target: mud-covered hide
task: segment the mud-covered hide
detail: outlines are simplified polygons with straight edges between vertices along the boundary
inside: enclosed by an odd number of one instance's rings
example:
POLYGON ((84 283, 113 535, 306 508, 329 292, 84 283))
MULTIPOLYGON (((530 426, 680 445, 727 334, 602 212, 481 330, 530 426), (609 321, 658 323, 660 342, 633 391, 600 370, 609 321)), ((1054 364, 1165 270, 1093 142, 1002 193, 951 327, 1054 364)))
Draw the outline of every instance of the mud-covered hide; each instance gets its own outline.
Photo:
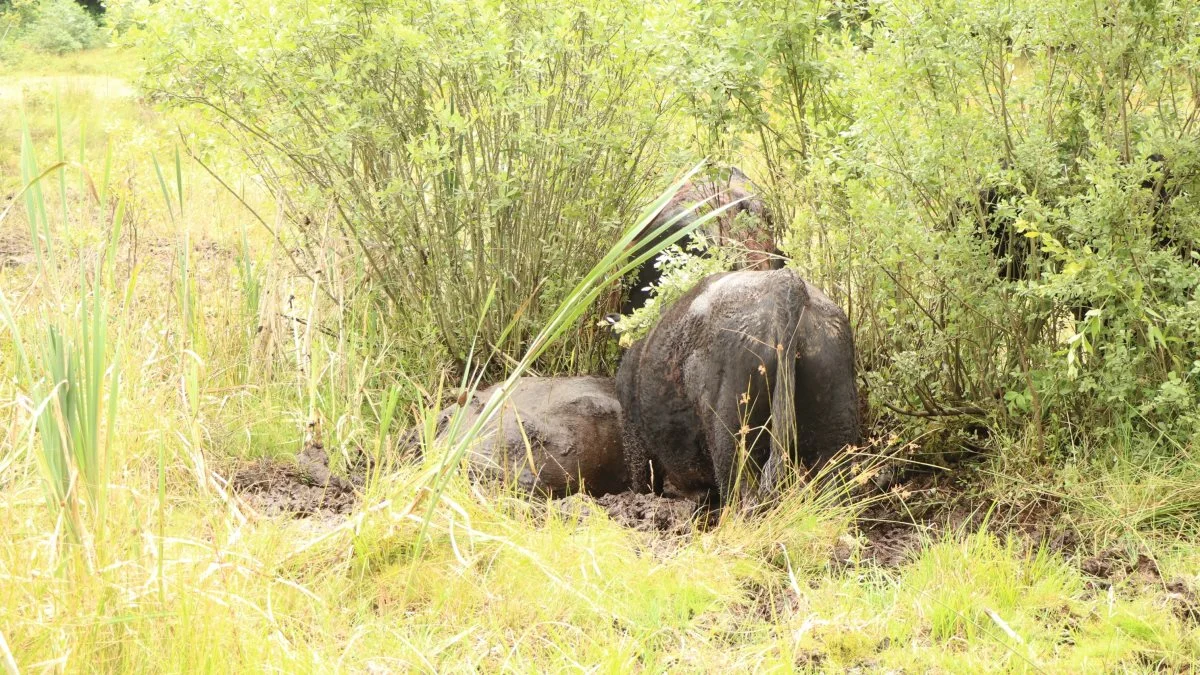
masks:
MULTIPOLYGON (((530 493, 558 497, 581 491, 596 496, 625 491, 629 486, 623 453, 620 408, 612 378, 588 377, 543 378, 526 377, 520 379, 511 396, 469 452, 468 461, 473 475, 479 478, 513 480, 523 490, 530 493)), ((497 385, 479 392, 466 403, 467 415, 460 427, 464 430, 473 424, 496 389, 497 385)), ((443 425, 450 419, 448 415, 443 418, 443 425)), ((443 441, 448 431, 441 430, 443 441)))
POLYGON ((740 170, 733 168, 726 177, 690 183, 681 188, 648 229, 654 229, 699 202, 706 205, 679 221, 679 227, 685 226, 707 211, 723 207, 734 202, 739 202, 721 215, 705 224, 700 230, 711 240, 719 244, 745 247, 747 255, 742 270, 766 270, 782 268, 782 261, 774 239, 772 215, 756 186, 740 170))
POLYGON ((761 478, 756 494, 743 495, 762 502, 775 496, 783 467, 791 464, 817 471, 842 448, 859 444, 860 430, 853 339, 847 315, 817 288, 808 284, 793 270, 732 272, 708 276, 667 310, 658 324, 624 355, 617 376, 630 478, 634 491, 664 493, 670 490, 700 501, 729 504, 736 482, 743 491, 761 478))

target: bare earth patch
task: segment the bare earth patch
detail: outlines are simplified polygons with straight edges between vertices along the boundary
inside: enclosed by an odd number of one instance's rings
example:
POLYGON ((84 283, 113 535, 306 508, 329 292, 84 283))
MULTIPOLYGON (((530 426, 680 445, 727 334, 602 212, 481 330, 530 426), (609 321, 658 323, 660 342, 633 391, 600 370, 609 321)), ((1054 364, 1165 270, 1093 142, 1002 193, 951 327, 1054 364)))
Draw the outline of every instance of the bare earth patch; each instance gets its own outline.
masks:
POLYGON ((236 466, 229 477, 229 485, 256 511, 267 516, 290 515, 295 517, 338 516, 348 514, 358 502, 358 496, 353 484, 344 478, 331 474, 328 465, 328 457, 320 444, 306 446, 295 462, 272 459, 262 459, 236 466))
POLYGON ((562 513, 586 519, 598 511, 604 511, 614 522, 633 530, 668 536, 684 536, 707 526, 710 519, 708 513, 691 500, 665 497, 652 494, 641 494, 627 491, 595 498, 577 494, 555 501, 555 507, 562 513))
MULTIPOLYGON (((34 261, 35 257, 31 244, 28 231, 21 228, 6 226, 0 230, 0 268, 11 267, 18 267, 34 261)), ((11 198, 4 196, 0 196, 0 211, 8 208, 11 198)))
MULTIPOLYGON (((982 500, 957 470, 938 473, 923 473, 907 477, 865 509, 859 518, 858 525, 860 535, 864 541, 861 562, 887 567, 896 567, 910 560, 928 540, 949 533, 969 533, 984 529, 1000 537, 1014 535, 1032 545, 1045 544, 1056 553, 1073 554, 1078 545, 1078 537, 1071 524, 1064 519, 1060 505, 1045 498, 1017 505, 982 500)), ((835 561, 846 565, 850 556, 848 552, 845 559, 835 561)))
POLYGON ((28 94, 37 92, 52 93, 57 90, 62 92, 64 96, 86 94, 100 100, 111 99, 127 99, 135 97, 137 92, 126 79, 104 75, 22 75, 20 76, 0 76, 0 104, 18 105, 28 94))

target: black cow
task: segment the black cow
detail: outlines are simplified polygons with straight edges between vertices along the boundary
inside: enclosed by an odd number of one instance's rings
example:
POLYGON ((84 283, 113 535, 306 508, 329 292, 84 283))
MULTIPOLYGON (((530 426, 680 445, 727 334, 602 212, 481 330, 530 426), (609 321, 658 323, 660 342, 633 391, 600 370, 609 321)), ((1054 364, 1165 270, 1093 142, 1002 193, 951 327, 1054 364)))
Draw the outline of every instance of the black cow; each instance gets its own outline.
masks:
MULTIPOLYGON (((960 204, 958 210, 964 212, 974 219, 978 226, 977 232, 991 243, 992 255, 998 264, 996 276, 1005 281, 1018 281, 1030 278, 1032 259, 1034 253, 1033 242, 1017 230, 1011 213, 1002 208, 1005 203, 1016 199, 1021 194, 1010 186, 1000 185, 982 187, 972 199, 960 204)), ((952 223, 957 216, 952 213, 952 223)))
MULTIPOLYGON (((782 261, 773 236, 773 220, 764 201, 746 175, 736 168, 730 168, 720 177, 694 181, 684 185, 644 230, 646 234, 652 233, 673 219, 679 219, 657 237, 635 241, 633 256, 638 255, 689 225, 704 213, 739 200, 740 202, 699 228, 706 238, 718 244, 731 244, 743 247, 747 250, 743 269, 781 269, 782 261), (704 203, 701 207, 688 212, 695 203, 704 203)), ((645 261, 632 275, 631 286, 620 313, 627 315, 646 304, 650 297, 650 287, 660 281, 661 273, 653 259, 645 261)), ((693 238, 689 234, 676 244, 686 248, 693 238)))
POLYGON ((805 282, 794 270, 740 271, 708 276, 667 310, 657 326, 625 354, 618 372, 617 387, 623 411, 625 447, 632 488, 639 491, 671 492, 698 499, 729 503, 737 477, 743 477, 739 494, 754 497, 749 490, 757 478, 759 500, 773 495, 785 464, 794 460, 817 470, 843 447, 860 442, 858 395, 855 383, 853 339, 846 314, 819 290, 805 282))

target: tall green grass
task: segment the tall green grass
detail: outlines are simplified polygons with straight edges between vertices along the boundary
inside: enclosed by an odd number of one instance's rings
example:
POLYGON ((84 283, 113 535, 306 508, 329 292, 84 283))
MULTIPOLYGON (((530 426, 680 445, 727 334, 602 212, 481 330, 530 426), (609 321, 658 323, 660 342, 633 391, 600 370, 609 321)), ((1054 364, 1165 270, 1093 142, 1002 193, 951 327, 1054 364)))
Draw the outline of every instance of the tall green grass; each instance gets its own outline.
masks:
MULTIPOLYGON (((43 332, 30 343, 40 347, 34 355, 27 351, 8 301, 0 297, 4 321, 17 348, 18 377, 31 395, 36 431, 39 465, 44 479, 46 501, 57 522, 73 544, 83 544, 89 564, 96 563, 96 542, 103 542, 114 428, 119 394, 120 371, 111 355, 119 349, 119 335, 110 335, 105 266, 107 258, 102 256, 91 270, 81 265, 75 303, 41 308, 43 332)), ((45 170, 39 169, 28 126, 22 117, 22 176, 25 182, 21 190, 42 282, 56 287, 63 261, 58 258, 41 182, 54 172, 58 174, 63 225, 70 221, 61 117, 55 114, 59 161, 45 170)), ((120 232, 123 209, 117 209, 109 228, 115 233, 120 232)), ((8 218, 9 210, 0 214, 0 226, 8 218)), ((86 169, 75 165, 82 177, 86 169)))

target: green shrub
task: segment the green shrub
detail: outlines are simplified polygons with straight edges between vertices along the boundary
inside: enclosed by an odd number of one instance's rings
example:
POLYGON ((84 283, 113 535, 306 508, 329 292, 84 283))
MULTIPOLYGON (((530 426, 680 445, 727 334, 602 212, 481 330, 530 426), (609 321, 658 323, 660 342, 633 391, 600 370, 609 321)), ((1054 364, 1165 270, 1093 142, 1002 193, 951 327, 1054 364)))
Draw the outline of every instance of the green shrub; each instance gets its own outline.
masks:
POLYGON ((95 20, 89 13, 73 0, 40 0, 35 9, 35 17, 24 37, 25 41, 33 48, 39 51, 55 54, 59 54, 91 48, 99 45, 103 38, 103 34, 95 20))
POLYGON ((1200 144, 1195 140, 1197 83, 1191 72, 1200 54, 1200 5, 1170 0, 1093 3, 1033 0, 1005 3, 903 1, 872 4, 813 2, 695 2, 663 19, 664 33, 678 35, 667 57, 699 130, 701 147, 715 154, 756 156, 774 208, 790 225, 783 247, 806 274, 849 308, 864 373, 876 400, 945 423, 947 412, 976 409, 996 424, 1034 430, 1045 447, 1074 444, 1081 434, 1101 437, 1127 420, 1145 431, 1184 441, 1200 432, 1196 331, 1200 326, 1198 283, 1200 144))
POLYGON ((103 4, 104 12, 104 24, 114 37, 119 36, 137 27, 140 18, 146 16, 151 0, 105 0, 103 4))
POLYGON ((1197 241, 1195 190, 1196 170, 1193 110, 1176 103, 1195 94, 1188 71, 1197 54, 1197 7, 1192 3, 1111 3, 1105 7, 1035 1, 1002 8, 961 2, 913 13, 879 7, 872 50, 847 54, 850 125, 837 144, 837 181, 812 182, 821 202, 845 203, 845 209, 824 209, 820 226, 840 231, 855 264, 826 267, 857 294, 861 344, 882 358, 872 383, 885 398, 936 413, 934 402, 986 406, 998 420, 1031 425, 1046 444, 1070 439, 1081 430, 1095 435, 1127 419, 1186 441, 1196 432, 1198 419, 1186 406, 1200 390, 1194 376, 1197 270, 1189 251, 1197 241), (1162 201, 1146 186, 1161 169, 1146 158, 1165 155, 1173 199, 1162 201), (978 207, 982 190, 1003 195, 992 214, 978 207), (1029 241, 996 249, 997 227, 1012 241, 1029 241), (1016 279, 1001 279, 1004 264, 1020 267, 1016 279))
POLYGON ((625 348, 645 336, 659 320, 663 311, 704 278, 710 275, 736 269, 738 259, 735 253, 725 250, 706 241, 701 233, 695 233, 689 246, 676 245, 667 248, 653 261, 662 276, 652 287, 653 296, 649 298, 645 305, 622 317, 613 328, 620 336, 620 344, 625 348))
MULTIPOLYGON (((287 206, 311 242, 332 222, 354 238, 390 299, 404 312, 432 314, 451 355, 464 363, 477 335, 479 348, 518 352, 569 288, 586 272, 664 176, 662 121, 668 108, 647 67, 650 46, 641 41, 641 5, 613 0, 501 2, 497 0, 373 3, 336 1, 318 6, 297 1, 274 3, 180 2, 151 7, 149 38, 156 47, 148 82, 165 101, 203 106, 232 134, 270 186, 288 198, 287 206), (522 317, 508 333, 507 321, 522 317)), ((598 355, 610 341, 586 320, 568 351, 598 355)), ((595 360, 586 358, 568 367, 586 370, 595 360)))
POLYGON ((31 4, 26 1, 15 5, 5 0, 0 0, 0 64, 17 61, 17 42, 25 26, 32 22, 33 12, 31 4))

